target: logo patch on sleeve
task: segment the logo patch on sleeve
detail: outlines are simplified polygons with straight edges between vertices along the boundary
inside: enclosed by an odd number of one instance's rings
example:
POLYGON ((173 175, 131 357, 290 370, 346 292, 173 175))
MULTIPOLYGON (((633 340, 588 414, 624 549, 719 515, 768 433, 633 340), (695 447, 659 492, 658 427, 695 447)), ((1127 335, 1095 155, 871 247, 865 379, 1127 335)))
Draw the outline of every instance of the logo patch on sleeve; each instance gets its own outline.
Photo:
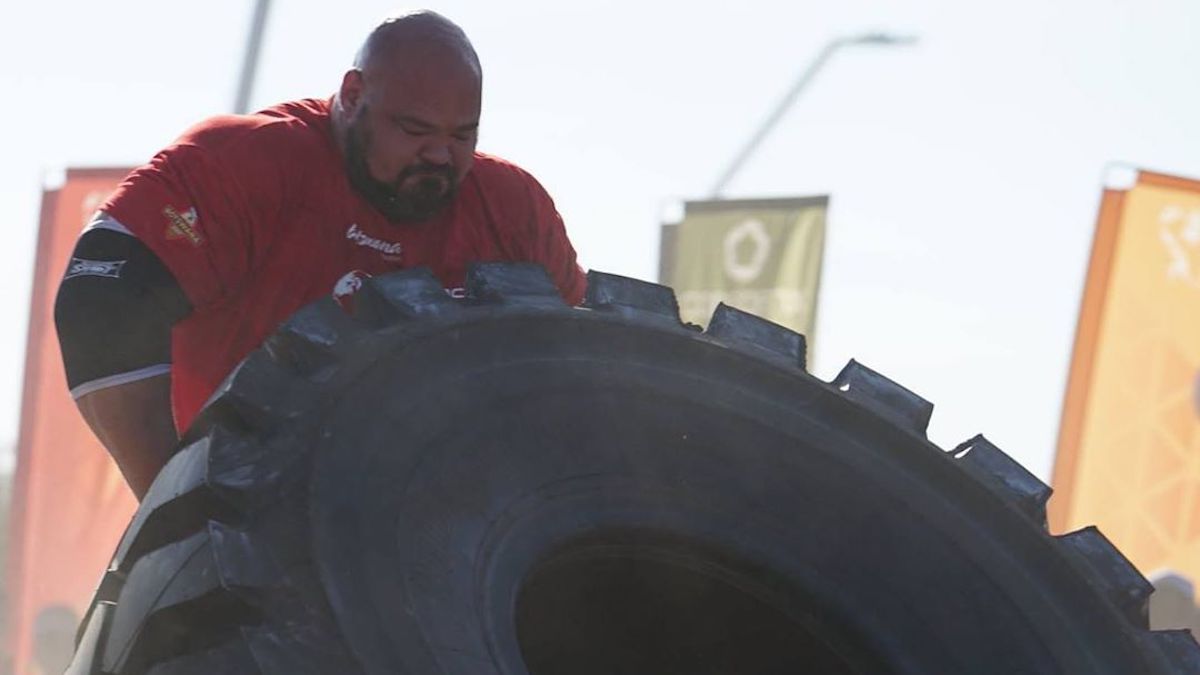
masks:
POLYGON ((119 278, 122 268, 127 261, 123 260, 115 261, 99 261, 76 258, 72 258, 65 276, 65 280, 81 276, 93 276, 115 278, 119 278))
POLYGON ((185 239, 198 248, 204 243, 204 238, 197 229, 198 215, 194 206, 181 214, 175 207, 167 205, 162 212, 167 219, 168 225, 165 231, 165 235, 168 240, 185 239))

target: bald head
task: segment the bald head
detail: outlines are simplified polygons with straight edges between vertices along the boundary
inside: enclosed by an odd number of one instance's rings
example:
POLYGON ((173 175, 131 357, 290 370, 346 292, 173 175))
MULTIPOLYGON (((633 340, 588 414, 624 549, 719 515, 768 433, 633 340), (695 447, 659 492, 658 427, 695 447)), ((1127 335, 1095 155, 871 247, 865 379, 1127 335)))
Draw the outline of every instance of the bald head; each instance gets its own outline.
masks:
POLYGON ((480 112, 481 90, 481 68, 475 51, 462 29, 435 12, 421 11, 387 19, 371 32, 357 55, 353 68, 345 74, 333 108, 333 122, 352 185, 374 206, 395 222, 429 219, 454 200, 457 189, 472 165, 480 112))
POLYGON ((370 77, 378 73, 414 62, 435 59, 442 62, 453 61, 474 71, 477 77, 481 77, 482 73, 477 54, 465 33, 459 26, 440 14, 427 10, 421 10, 386 19, 373 30, 360 49, 354 61, 354 67, 370 77))

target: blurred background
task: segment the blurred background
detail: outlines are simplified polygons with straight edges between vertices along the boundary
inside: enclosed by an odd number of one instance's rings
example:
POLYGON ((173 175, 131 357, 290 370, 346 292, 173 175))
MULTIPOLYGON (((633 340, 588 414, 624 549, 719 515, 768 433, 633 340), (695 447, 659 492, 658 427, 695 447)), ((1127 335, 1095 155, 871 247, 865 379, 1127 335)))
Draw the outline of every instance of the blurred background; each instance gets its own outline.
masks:
MULTIPOLYGON (((725 191, 728 197, 832 195, 817 330, 821 344, 809 368, 827 380, 853 355, 936 403, 930 437, 949 446, 980 430, 1042 478, 1049 476, 1063 388, 1105 167, 1118 161, 1185 175, 1200 175, 1200 98, 1191 85, 1200 50, 1190 31, 1200 20, 1200 6, 1186 2, 898 2, 750 2, 732 4, 583 2, 433 2, 426 5, 459 22, 473 39, 486 69, 480 148, 527 166, 555 197, 584 266, 652 280, 657 275, 659 223, 674 217, 680 201, 706 197, 725 166, 820 49, 832 38, 879 30, 917 37, 916 45, 845 47, 831 59, 725 191)), ((134 166, 203 117, 232 110, 253 4, 247 0, 213 0, 190 12, 173 3, 118 0, 109 3, 57 2, 30 4, 0 28, 0 82, 11 98, 3 114, 5 163, 0 164, 0 219, 8 230, 9 272, 0 297, 7 319, 0 327, 0 441, 8 449, 15 439, 25 327, 40 194, 70 166, 134 166)), ((272 3, 251 107, 334 92, 365 33, 397 4, 359 1, 336 5, 278 0, 272 3)))
MULTIPOLYGON (((980 431, 1040 478, 1050 480, 1069 365, 1102 189, 1125 166, 1200 177, 1200 97, 1193 83, 1200 59, 1200 4, 1179 0, 1016 0, 1006 3, 942 0, 746 1, 730 3, 514 0, 502 2, 425 2, 461 25, 476 44, 485 72, 480 150, 512 159, 534 173, 555 198, 584 267, 652 280, 658 278, 660 225, 680 219, 685 201, 707 198, 734 157, 830 41, 879 32, 905 40, 849 42, 830 56, 721 193, 730 198, 829 196, 811 372, 828 381, 851 356, 936 403, 929 438, 948 449, 980 431)), ((0 25, 0 84, 11 96, 3 111, 0 209, 9 265, 0 299, 0 470, 8 477, 14 468, 28 315, 41 193, 62 184, 67 167, 127 167, 142 163, 190 124, 232 109, 254 6, 250 0, 211 0, 202 4, 114 0, 24 3, 0 25)), ((365 0, 331 3, 273 0, 250 108, 294 98, 332 95, 361 40, 380 18, 404 6, 365 0)))

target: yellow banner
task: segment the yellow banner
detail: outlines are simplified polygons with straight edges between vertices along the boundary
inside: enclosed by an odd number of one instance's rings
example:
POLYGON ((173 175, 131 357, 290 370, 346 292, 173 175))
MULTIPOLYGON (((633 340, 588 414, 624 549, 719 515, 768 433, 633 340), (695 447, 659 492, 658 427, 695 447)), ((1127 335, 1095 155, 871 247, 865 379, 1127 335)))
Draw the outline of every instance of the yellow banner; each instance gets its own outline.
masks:
POLYGON ((1052 527, 1058 532, 1096 523, 1145 574, 1167 567, 1200 579, 1200 388, 1200 182, 1140 171, 1131 186, 1105 191, 1090 265, 1063 412, 1050 515, 1052 527))
POLYGON ((828 197, 794 199, 688 202, 682 223, 664 227, 660 274, 663 282, 675 288, 684 321, 705 325, 719 302, 751 312, 804 334, 812 346, 824 242, 828 197))

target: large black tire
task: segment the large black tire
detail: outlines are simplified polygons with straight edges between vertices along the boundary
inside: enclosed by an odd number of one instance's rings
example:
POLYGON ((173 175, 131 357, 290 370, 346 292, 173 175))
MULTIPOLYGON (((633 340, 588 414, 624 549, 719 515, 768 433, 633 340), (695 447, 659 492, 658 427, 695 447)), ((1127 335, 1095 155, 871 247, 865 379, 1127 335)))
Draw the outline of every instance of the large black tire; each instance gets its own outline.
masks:
POLYGON ((300 311, 232 374, 204 410, 136 513, 83 628, 74 673, 137 675, 357 673, 586 675, 690 673, 1133 675, 1200 673, 1200 651, 1187 631, 1151 632, 1146 627, 1147 582, 1095 529, 1052 537, 1044 527, 1048 489, 981 436, 945 453, 924 437, 932 405, 854 361, 830 384, 805 373, 803 337, 731 308, 719 307, 706 333, 682 324, 670 289, 593 272, 585 308, 567 308, 540 267, 491 263, 471 270, 466 300, 451 300, 427 271, 403 272, 367 281, 351 317, 325 300, 300 311))

